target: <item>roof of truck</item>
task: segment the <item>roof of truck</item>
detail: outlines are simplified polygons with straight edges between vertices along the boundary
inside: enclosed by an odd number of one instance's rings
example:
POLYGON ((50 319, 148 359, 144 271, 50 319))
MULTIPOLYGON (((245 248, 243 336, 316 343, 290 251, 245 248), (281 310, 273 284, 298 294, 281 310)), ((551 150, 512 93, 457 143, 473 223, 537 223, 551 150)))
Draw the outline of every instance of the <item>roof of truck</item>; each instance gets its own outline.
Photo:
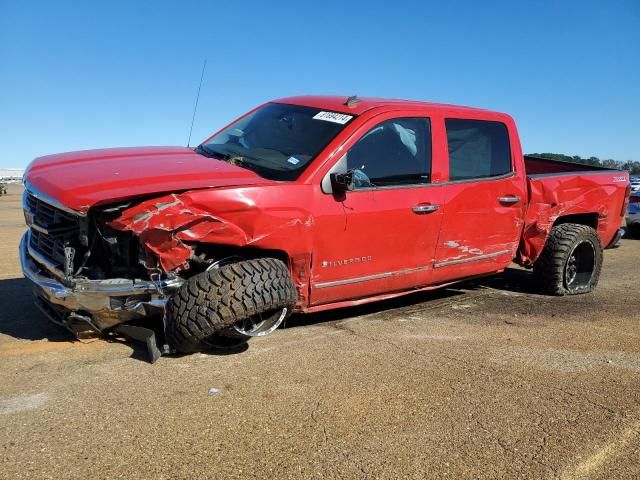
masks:
POLYGON ((364 97, 357 97, 357 101, 347 106, 347 100, 355 97, 343 96, 326 96, 306 95, 281 98, 273 102, 313 107, 339 112, 359 115, 373 108, 382 107, 420 107, 434 109, 450 110, 454 109, 459 110, 470 110, 487 112, 488 110, 449 104, 397 99, 372 98, 364 97))

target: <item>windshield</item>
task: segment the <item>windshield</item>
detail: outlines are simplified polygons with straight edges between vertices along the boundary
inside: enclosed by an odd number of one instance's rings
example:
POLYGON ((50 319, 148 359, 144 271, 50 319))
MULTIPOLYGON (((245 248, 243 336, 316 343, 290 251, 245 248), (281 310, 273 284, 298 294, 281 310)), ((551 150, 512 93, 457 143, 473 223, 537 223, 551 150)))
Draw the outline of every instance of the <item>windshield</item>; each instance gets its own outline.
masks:
POLYGON ((196 148, 196 152, 208 156, 221 159, 252 170, 264 177, 275 180, 295 180, 331 140, 352 120, 355 116, 307 107, 272 103, 261 108, 234 123, 203 144, 196 148))

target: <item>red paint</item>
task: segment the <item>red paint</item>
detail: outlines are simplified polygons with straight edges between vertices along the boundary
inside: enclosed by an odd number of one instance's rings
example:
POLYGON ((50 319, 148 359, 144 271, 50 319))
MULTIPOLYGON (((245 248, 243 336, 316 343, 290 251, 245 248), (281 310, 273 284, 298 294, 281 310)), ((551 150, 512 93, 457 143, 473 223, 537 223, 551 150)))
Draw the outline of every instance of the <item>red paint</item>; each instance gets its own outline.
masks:
POLYGON ((607 246, 611 241, 620 227, 623 216, 621 212, 625 197, 626 184, 609 180, 616 176, 626 176, 628 183, 628 174, 621 172, 605 172, 594 174, 580 174, 533 178, 529 180, 528 185, 530 193, 529 207, 525 216, 525 228, 519 254, 520 262, 526 265, 532 264, 541 252, 551 228, 558 218, 570 215, 591 215, 597 218, 597 229, 603 246, 607 246))
POLYGON ((176 147, 159 147, 103 150, 54 155, 35 160, 26 173, 27 183, 73 209, 86 211, 93 206, 138 197, 145 198, 110 224, 115 229, 133 231, 167 271, 183 269, 198 243, 265 250, 287 258, 300 296, 298 309, 308 311, 348 305, 400 295, 415 290, 432 288, 465 278, 502 271, 513 260, 529 266, 537 259, 555 222, 568 215, 582 215, 593 220, 604 246, 610 243, 621 223, 629 174, 608 170, 591 170, 562 163, 523 158, 515 122, 508 115, 472 108, 420 102, 363 99, 353 107, 344 106, 345 97, 296 97, 278 101, 358 115, 308 167, 295 182, 273 182, 247 170, 176 147), (433 143, 431 184, 409 188, 394 188, 349 192, 341 199, 321 191, 322 177, 369 128, 386 119, 406 116, 429 116, 433 143), (500 178, 449 183, 448 156, 444 118, 467 118, 504 122, 510 135, 513 174, 500 178), (439 205, 437 212, 418 216, 411 209, 417 205, 439 205), (498 197, 520 197, 516 203, 503 204, 498 197))
POLYGON ((200 188, 274 183, 260 177, 251 171, 223 162, 213 160, 197 154, 185 147, 134 147, 83 151, 51 155, 38 158, 32 162, 24 175, 29 184, 70 208, 84 212, 94 205, 121 200, 138 196, 200 188))

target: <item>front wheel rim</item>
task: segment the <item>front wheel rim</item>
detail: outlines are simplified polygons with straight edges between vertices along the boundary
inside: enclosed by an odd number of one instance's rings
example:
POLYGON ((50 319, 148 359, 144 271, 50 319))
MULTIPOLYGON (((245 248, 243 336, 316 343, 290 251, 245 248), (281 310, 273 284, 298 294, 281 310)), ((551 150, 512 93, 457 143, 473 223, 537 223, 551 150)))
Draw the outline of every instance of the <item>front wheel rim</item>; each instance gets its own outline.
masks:
POLYGON ((587 289, 590 285, 595 271, 596 259, 596 251, 592 243, 585 240, 575 245, 571 251, 565 265, 565 285, 568 290, 572 292, 587 289))
POLYGON ((278 328, 284 320, 288 312, 288 307, 283 307, 285 308, 272 310, 252 316, 235 323, 232 327, 239 334, 250 337, 255 337, 268 335, 278 328))

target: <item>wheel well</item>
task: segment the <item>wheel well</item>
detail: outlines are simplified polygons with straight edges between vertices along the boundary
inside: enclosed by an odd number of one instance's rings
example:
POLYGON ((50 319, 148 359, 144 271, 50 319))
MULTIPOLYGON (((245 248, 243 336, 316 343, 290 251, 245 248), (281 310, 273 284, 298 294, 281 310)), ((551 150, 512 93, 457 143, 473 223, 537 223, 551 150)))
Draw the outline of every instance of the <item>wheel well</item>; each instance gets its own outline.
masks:
POLYGON ((589 226, 597 230, 598 222, 598 213, 584 213, 582 214, 575 214, 563 216, 560 217, 554 222, 554 226, 569 223, 579 224, 589 226))
POLYGON ((217 260, 228 257, 238 256, 246 259, 263 258, 265 257, 278 259, 284 262, 287 266, 291 268, 291 262, 287 252, 279 250, 272 250, 247 247, 237 247, 215 244, 196 244, 196 255, 204 255, 204 258, 217 260))

